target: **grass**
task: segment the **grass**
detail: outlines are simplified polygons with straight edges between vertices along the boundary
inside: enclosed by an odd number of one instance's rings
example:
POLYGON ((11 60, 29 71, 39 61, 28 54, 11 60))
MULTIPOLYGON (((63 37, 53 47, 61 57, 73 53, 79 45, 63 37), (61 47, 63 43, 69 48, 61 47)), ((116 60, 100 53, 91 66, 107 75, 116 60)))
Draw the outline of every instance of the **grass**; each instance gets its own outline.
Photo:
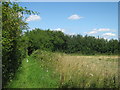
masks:
POLYGON ((116 56, 77 56, 65 55, 65 56, 61 58, 63 59, 59 59, 58 63, 59 63, 58 69, 59 70, 57 71, 61 73, 61 77, 63 77, 63 80, 61 80, 62 84, 61 87, 74 88, 74 87, 81 88, 117 88, 118 86, 118 57, 116 56))
POLYGON ((58 53, 55 53, 37 50, 30 56, 26 58, 22 61, 22 64, 17 73, 15 78, 7 85, 7 88, 117 88, 118 86, 118 63, 118 56, 84 56, 70 55, 58 53), (28 58, 28 63, 27 61, 28 58))
POLYGON ((31 56, 24 59, 22 63, 22 65, 19 69, 19 70, 16 75, 16 77, 12 80, 14 81, 11 81, 7 87, 8 88, 55 88, 59 87, 59 82, 58 84, 59 76, 53 71, 54 67, 54 66, 51 67, 52 64, 56 62, 51 62, 53 58, 54 58, 55 61, 55 59, 52 55, 51 53, 46 52, 36 51, 36 52, 31 55, 31 56), (28 63, 27 61, 28 58, 28 63))

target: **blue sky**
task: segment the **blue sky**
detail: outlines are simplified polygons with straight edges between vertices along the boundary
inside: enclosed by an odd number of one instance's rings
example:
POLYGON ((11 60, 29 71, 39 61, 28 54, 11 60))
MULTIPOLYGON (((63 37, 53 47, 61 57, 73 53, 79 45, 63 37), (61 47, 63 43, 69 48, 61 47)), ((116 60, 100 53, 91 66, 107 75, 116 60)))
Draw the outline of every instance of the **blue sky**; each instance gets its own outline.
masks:
POLYGON ((19 2, 119 2, 119 0, 10 0, 12 1, 16 2, 14 1, 19 2))
POLYGON ((88 35, 98 37, 98 36, 103 37, 109 39, 118 37, 118 3, 116 2, 73 2, 51 2, 31 2, 27 3, 25 2, 21 2, 20 5, 24 7, 26 7, 31 10, 36 11, 40 13, 39 15, 34 15, 28 16, 27 20, 26 21, 31 29, 38 28, 45 29, 49 29, 58 30, 62 31, 67 34, 75 34, 88 35))

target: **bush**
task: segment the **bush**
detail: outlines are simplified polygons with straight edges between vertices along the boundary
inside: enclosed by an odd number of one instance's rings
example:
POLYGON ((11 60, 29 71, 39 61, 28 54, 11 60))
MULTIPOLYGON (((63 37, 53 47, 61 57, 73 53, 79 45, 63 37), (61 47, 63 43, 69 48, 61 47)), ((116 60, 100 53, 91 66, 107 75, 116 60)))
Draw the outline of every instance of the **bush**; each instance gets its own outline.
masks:
POLYGON ((3 2, 2 5, 2 26, 3 24, 2 29, 2 47, 3 45, 2 50, 2 77, 3 81, 2 86, 4 87, 7 83, 9 81, 14 77, 15 73, 16 72, 18 68, 21 63, 21 60, 25 57, 27 53, 26 54, 27 50, 26 48, 27 43, 25 42, 26 40, 24 36, 23 38, 22 31, 22 30, 27 29, 27 23, 24 22, 22 18, 23 17, 18 14, 20 13, 27 12, 31 12, 21 7, 16 3, 7 2, 3 2))

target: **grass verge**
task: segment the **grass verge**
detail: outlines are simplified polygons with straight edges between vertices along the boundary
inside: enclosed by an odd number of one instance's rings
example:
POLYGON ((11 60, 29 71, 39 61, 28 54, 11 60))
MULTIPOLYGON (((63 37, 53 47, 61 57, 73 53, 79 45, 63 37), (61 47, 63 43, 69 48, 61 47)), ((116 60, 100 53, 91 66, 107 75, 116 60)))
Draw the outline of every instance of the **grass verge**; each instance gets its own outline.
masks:
POLYGON ((56 57, 55 59, 55 54, 48 52, 38 50, 36 51, 30 56, 26 58, 22 61, 22 64, 17 73, 14 79, 8 84, 7 88, 55 88, 59 87, 59 75, 55 73, 54 69, 54 65, 56 61, 53 61, 57 59, 56 57))

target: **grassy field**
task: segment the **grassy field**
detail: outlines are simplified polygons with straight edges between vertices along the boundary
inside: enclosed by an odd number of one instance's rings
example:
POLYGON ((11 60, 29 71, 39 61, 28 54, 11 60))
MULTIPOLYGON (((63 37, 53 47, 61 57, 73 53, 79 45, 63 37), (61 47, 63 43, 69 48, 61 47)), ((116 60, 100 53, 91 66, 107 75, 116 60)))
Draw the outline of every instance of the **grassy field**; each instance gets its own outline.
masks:
POLYGON ((78 56, 55 53, 48 52, 44 51, 37 50, 30 56, 23 60, 22 64, 17 73, 15 78, 6 86, 9 88, 113 88, 118 87, 118 56, 78 56))
POLYGON ((110 88, 117 87, 118 81, 117 82, 118 78, 118 57, 116 56, 72 56, 66 55, 62 57, 63 58, 59 60, 57 65, 58 72, 62 73, 61 74, 61 81, 62 87, 71 88, 101 88, 105 87, 106 88, 110 88))

